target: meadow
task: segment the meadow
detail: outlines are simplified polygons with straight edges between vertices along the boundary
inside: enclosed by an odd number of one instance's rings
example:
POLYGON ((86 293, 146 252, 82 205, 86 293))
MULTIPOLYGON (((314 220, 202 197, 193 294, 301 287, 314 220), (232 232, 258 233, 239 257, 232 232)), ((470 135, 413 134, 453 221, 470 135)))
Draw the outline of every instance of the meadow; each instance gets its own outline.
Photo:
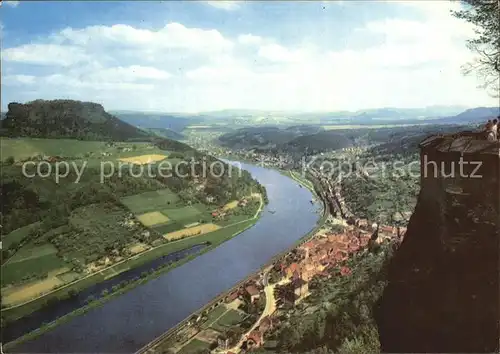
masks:
POLYGON ((179 197, 173 192, 168 189, 162 189, 160 190, 152 191, 134 195, 122 198, 121 202, 135 214, 142 214, 159 210, 164 208, 170 205, 174 206, 179 199, 179 197))

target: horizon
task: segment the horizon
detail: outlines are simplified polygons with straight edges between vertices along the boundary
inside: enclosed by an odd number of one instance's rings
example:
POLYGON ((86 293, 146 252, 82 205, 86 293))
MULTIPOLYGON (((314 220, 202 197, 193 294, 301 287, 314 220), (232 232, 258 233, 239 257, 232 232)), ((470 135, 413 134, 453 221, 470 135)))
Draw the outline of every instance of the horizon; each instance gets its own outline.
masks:
POLYGON ((498 107, 498 100, 489 96, 475 75, 463 76, 460 68, 475 56, 466 48, 466 40, 474 36, 474 27, 452 16, 450 10, 460 9, 460 3, 445 1, 431 2, 391 1, 371 2, 318 1, 304 3, 227 1, 159 2, 58 2, 48 3, 5 1, 0 26, 3 43, 2 54, 2 113, 10 102, 25 102, 37 99, 71 99, 100 103, 109 111, 129 111, 155 113, 198 114, 221 111, 255 111, 305 114, 378 109, 418 109, 436 106, 498 107))

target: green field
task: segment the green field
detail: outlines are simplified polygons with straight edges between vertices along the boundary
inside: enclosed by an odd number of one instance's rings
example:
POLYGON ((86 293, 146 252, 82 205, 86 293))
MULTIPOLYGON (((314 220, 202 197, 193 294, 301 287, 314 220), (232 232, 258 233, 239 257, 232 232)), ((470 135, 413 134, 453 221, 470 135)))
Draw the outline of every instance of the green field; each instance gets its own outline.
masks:
POLYGON ((247 317, 243 314, 235 310, 231 309, 221 317, 217 322, 212 324, 210 327, 220 332, 223 332, 227 330, 227 329, 240 323, 247 317))
MULTIPOLYGON (((148 142, 118 142, 111 146, 107 143, 103 141, 85 141, 73 139, 54 139, 32 138, 8 138, 2 137, 0 144, 3 159, 12 156, 16 161, 28 159, 35 156, 60 156, 66 158, 83 159, 84 157, 89 166, 99 165, 102 160, 116 160, 120 158, 134 157, 142 155, 157 154, 169 155, 168 151, 162 150, 148 142), (104 156, 103 153, 105 154, 111 156, 104 156), (129 149, 131 151, 123 151, 129 149)), ((169 162, 174 165, 181 159, 170 159, 169 162)))
POLYGON ((121 199, 122 203, 134 213, 137 214, 143 214, 143 213, 165 209, 166 206, 170 205, 174 206, 179 199, 177 195, 173 192, 168 189, 163 189, 155 191, 147 192, 131 196, 125 197, 121 199))
POLYGON ((182 354, 190 354, 195 353, 204 349, 208 349, 210 345, 209 343, 203 341, 197 340, 199 339, 194 338, 185 346, 177 353, 182 354))
POLYGON ((43 276, 47 275, 51 271, 68 265, 65 262, 55 254, 47 254, 32 258, 16 262, 10 262, 2 266, 2 286, 8 284, 17 283, 31 276, 43 276))
POLYGON ((27 237, 31 230, 33 230, 37 228, 40 224, 40 222, 35 222, 37 223, 30 224, 13 231, 6 235, 2 237, 2 247, 3 249, 7 249, 14 243, 20 243, 26 237, 27 237))
POLYGON ((207 314, 207 318, 204 323, 203 322, 202 328, 207 328, 211 326, 214 322, 216 320, 225 312, 226 312, 227 308, 223 305, 219 305, 212 310, 207 314))
POLYGON ((31 244, 26 245, 18 251, 10 258, 8 262, 11 263, 21 262, 29 259, 36 258, 48 255, 57 253, 57 249, 50 243, 47 243, 42 245, 38 246, 31 244))
POLYGON ((186 206, 178 208, 172 208, 162 209, 161 212, 165 215, 172 220, 177 221, 185 220, 186 219, 199 216, 203 213, 207 214, 209 211, 208 207, 202 204, 196 204, 191 206, 186 206))
POLYGON ((50 139, 28 138, 3 138, 1 140, 1 147, 2 155, 4 159, 12 155, 16 160, 29 158, 36 155, 61 156, 76 156, 80 155, 83 157, 85 153, 90 152, 106 151, 106 143, 97 141, 81 141, 73 139, 50 139))

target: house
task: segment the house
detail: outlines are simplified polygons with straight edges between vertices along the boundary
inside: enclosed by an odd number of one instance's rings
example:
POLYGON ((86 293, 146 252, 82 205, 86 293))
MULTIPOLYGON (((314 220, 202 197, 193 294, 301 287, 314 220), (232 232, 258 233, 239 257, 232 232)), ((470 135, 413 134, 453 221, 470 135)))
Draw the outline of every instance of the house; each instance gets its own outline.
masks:
POLYGON ((394 227, 388 226, 380 226, 379 231, 385 234, 393 235, 396 234, 396 231, 394 227))
POLYGON ((239 293, 238 291, 234 291, 228 295, 225 300, 226 303, 230 303, 237 299, 239 297, 239 293))
POLYGON ((250 285, 245 288, 246 293, 250 298, 250 302, 253 302, 260 297, 260 293, 258 289, 257 289, 255 285, 250 285))
POLYGON ((254 330, 248 335, 246 343, 247 343, 247 348, 252 348, 259 347, 262 343, 263 338, 262 333, 257 330, 254 330))
POLYGON ((284 276, 289 279, 291 279, 292 278, 294 273, 300 271, 300 267, 298 263, 293 263, 285 269, 284 276))

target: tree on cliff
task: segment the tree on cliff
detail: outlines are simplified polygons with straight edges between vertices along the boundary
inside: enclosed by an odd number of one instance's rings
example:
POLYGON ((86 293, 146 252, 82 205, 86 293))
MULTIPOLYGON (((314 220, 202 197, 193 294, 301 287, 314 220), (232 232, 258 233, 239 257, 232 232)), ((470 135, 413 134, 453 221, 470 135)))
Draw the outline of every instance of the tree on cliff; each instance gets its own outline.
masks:
POLYGON ((466 75, 475 72, 484 82, 482 87, 489 90, 490 94, 494 97, 500 97, 500 0, 461 0, 465 3, 464 9, 453 13, 455 17, 462 19, 476 26, 475 31, 476 37, 467 42, 467 48, 479 55, 471 62, 466 64, 463 69, 466 75))

